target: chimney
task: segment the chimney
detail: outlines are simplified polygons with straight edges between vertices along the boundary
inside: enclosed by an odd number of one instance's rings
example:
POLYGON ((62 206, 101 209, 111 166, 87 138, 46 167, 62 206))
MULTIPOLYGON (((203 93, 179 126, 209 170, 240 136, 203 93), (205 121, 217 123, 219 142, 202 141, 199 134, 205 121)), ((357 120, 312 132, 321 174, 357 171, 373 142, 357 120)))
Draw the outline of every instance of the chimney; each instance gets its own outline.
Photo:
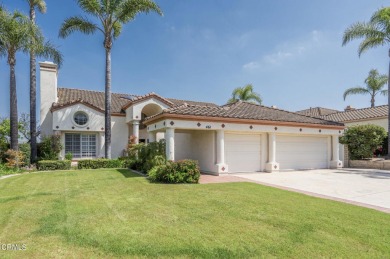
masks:
POLYGON ((52 114, 50 110, 53 103, 57 102, 58 97, 57 96, 57 82, 58 70, 57 65, 51 62, 39 62, 40 70, 40 128, 42 136, 49 135, 53 135, 53 121, 52 114))
POLYGON ((352 111, 357 109, 354 108, 350 105, 349 105, 343 110, 346 111, 352 111))

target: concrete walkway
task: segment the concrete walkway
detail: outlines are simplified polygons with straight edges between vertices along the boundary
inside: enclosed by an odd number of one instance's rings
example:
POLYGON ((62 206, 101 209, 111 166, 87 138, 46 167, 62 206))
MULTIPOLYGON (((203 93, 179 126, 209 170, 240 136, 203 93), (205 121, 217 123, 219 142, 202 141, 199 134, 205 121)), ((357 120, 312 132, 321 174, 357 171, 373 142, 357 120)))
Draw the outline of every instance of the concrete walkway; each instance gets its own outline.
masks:
POLYGON ((343 169, 339 170, 317 170, 289 171, 273 173, 243 173, 231 175, 246 179, 250 181, 288 190, 299 192, 314 196, 336 200, 367 207, 390 213, 390 171, 363 169, 343 169))

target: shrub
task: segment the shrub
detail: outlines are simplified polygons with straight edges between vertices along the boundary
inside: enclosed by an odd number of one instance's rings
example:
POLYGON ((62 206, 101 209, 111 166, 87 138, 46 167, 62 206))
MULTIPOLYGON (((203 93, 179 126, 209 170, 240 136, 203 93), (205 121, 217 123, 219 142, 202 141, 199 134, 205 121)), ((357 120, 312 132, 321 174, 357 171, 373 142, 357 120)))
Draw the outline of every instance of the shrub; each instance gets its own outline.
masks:
POLYGON ((39 171, 58 170, 67 170, 71 169, 71 161, 67 160, 56 160, 58 161, 52 160, 42 160, 37 162, 37 168, 39 171))
POLYGON ((147 172, 151 169, 156 165, 163 163, 165 163, 165 140, 161 140, 158 142, 153 142, 146 144, 142 143, 138 144, 130 143, 128 149, 129 159, 135 160, 131 168, 143 172, 147 172), (157 160, 154 159, 158 156, 157 160))
POLYGON ((50 135, 52 136, 47 136, 43 137, 42 141, 38 145, 38 156, 39 160, 58 160, 58 155, 61 150, 62 150, 61 139, 59 135, 50 135))
POLYGON ((5 165, 1 163, 0 164, 0 176, 14 174, 23 172, 24 171, 18 168, 8 167, 5 165))
POLYGON ((198 166, 198 162, 193 160, 183 160, 178 162, 169 161, 163 165, 155 166, 148 172, 149 176, 149 180, 153 182, 172 183, 198 183, 200 176, 200 171, 198 166))
POLYGON ((385 129, 379 126, 375 125, 367 124, 369 125, 363 125, 353 126, 347 129, 347 130, 341 138, 340 136, 340 143, 343 144, 348 145, 348 149, 352 160, 359 159, 372 158, 375 150, 379 148, 382 144, 387 134, 386 133, 385 129))
POLYGON ((90 169, 109 168, 125 168, 125 164, 123 160, 115 159, 91 159, 87 160, 82 160, 78 161, 78 169, 90 169))
POLYGON ((6 166, 13 168, 19 168, 24 165, 25 157, 22 151, 17 151, 10 149, 5 153, 6 155, 6 159, 7 161, 6 166))
POLYGON ((73 158, 73 154, 69 152, 65 154, 65 160, 72 160, 73 158))
POLYGON ((29 166, 30 166, 31 162, 30 164, 31 154, 31 149, 30 144, 26 143, 24 143, 19 145, 19 150, 23 153, 24 157, 24 165, 29 166))

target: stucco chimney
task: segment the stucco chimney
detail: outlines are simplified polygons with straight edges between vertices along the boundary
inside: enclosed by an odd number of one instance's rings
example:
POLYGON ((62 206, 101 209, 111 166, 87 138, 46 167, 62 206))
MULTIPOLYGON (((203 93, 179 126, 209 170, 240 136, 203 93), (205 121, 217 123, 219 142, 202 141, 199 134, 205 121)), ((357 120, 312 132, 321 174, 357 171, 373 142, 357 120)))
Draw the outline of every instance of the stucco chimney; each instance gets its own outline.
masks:
POLYGON ((52 122, 53 124, 52 114, 50 110, 53 103, 57 102, 58 97, 57 96, 57 83, 58 69, 57 65, 51 62, 39 62, 40 68, 40 117, 41 135, 45 136, 46 135, 53 135, 53 127, 52 122))

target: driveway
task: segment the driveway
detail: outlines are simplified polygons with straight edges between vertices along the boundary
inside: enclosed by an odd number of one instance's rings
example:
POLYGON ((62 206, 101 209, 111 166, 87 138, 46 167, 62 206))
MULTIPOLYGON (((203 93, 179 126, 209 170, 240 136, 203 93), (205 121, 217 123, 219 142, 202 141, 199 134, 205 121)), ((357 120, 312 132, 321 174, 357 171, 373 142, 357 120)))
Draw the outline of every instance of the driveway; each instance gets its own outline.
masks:
POLYGON ((363 169, 343 169, 339 170, 315 170, 287 171, 271 173, 246 173, 234 174, 234 176, 245 178, 245 179, 267 185, 304 193, 315 196, 337 200, 390 212, 390 171, 363 169))

